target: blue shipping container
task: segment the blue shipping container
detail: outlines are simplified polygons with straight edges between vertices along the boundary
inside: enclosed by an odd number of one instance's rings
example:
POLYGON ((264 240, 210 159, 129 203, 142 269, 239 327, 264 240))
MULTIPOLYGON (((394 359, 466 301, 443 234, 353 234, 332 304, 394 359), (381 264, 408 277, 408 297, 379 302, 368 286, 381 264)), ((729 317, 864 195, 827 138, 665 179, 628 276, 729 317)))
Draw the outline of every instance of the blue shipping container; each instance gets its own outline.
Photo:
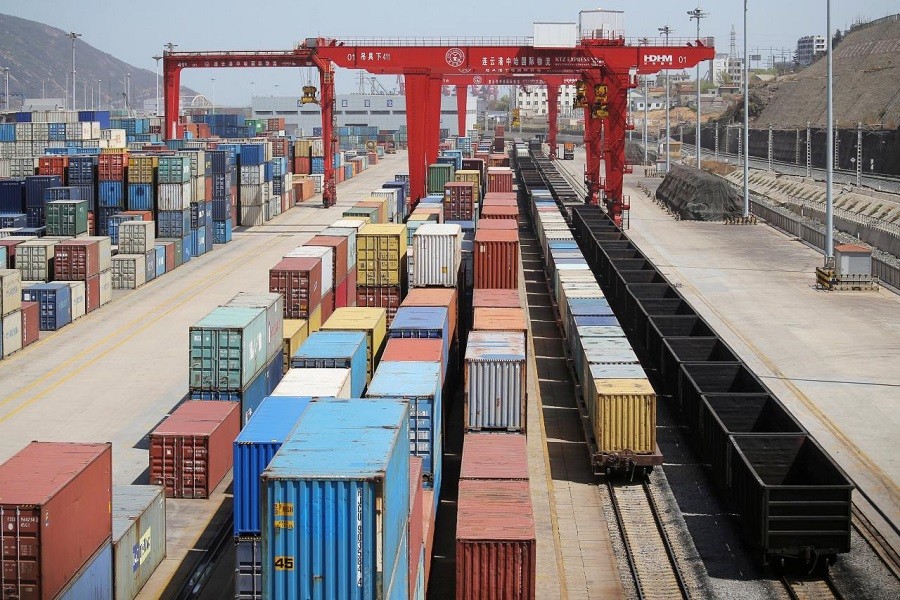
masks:
POLYGON ((224 199, 215 199, 211 201, 212 209, 212 217, 214 221, 223 221, 231 218, 232 199, 229 197, 224 199))
POLYGON ((259 165, 264 163, 265 159, 265 150, 263 144, 255 143, 240 144, 240 165, 259 165))
POLYGON ((298 598, 340 598, 350 600, 399 600, 408 598, 408 560, 407 529, 409 507, 408 403, 386 399, 321 400, 310 404, 297 425, 261 476, 263 543, 263 595, 274 600, 292 600, 298 598))
POLYGON ((0 228, 12 228, 27 227, 27 215, 24 213, 0 213, 0 228))
POLYGON ((443 343, 443 372, 447 372, 449 353, 449 318, 447 309, 439 307, 417 307, 401 306, 397 311, 389 327, 388 338, 422 338, 441 339, 443 343))
POLYGON ((262 559, 261 536, 244 536, 235 539, 234 598, 242 600, 247 599, 262 599, 262 559))
POLYGON ((124 183, 121 181, 100 181, 98 188, 99 207, 121 208, 124 207, 124 183))
MULTIPOLYGON (((16 233, 21 236, 27 236, 44 237, 46 234, 46 227, 42 225, 40 226, 31 226, 30 222, 31 214, 29 214, 29 227, 19 229, 16 233)), ((34 211, 41 210, 41 214, 43 214, 42 209, 27 209, 30 211, 34 211)))
POLYGON ((574 317, 583 316, 613 316, 614 314, 605 298, 572 298, 567 300, 569 313, 574 317))
POLYGON ((30 286, 22 290, 22 300, 28 302, 38 302, 40 311, 39 329, 43 331, 54 331, 59 329, 71 322, 71 288, 65 283, 42 283, 30 286))
POLYGON ((182 264, 189 262, 193 256, 191 252, 191 236, 189 231, 182 239, 182 246, 183 250, 182 259, 182 264))
POLYGON ((206 227, 202 227, 198 229, 191 229, 189 236, 189 247, 191 255, 197 257, 205 254, 207 250, 206 245, 206 227))
POLYGON ((260 513, 260 476, 297 423, 312 399, 305 397, 274 396, 264 398, 234 442, 234 475, 233 480, 234 536, 261 536, 260 513))
POLYGON ((576 327, 589 326, 615 326, 619 328, 620 324, 615 316, 609 315, 570 315, 570 320, 576 327))
POLYGON ((231 219, 227 219, 223 221, 213 221, 213 244, 224 244, 232 241, 232 236, 233 228, 231 219))
POLYGON ((423 458, 423 472, 436 491, 440 489, 442 467, 442 405, 441 392, 442 384, 442 366, 435 362, 382 362, 378 366, 368 388, 366 397, 393 397, 408 400, 410 404, 409 441, 410 455, 423 458))
POLYGON ((186 209, 181 211, 158 211, 157 216, 157 237, 162 238, 182 238, 189 233, 190 227, 190 211, 186 209))
POLYGON ((166 249, 165 245, 160 245, 156 244, 154 249, 156 253, 156 277, 160 277, 166 273, 166 249))
POLYGON ((25 179, 0 179, 0 211, 11 213, 21 213, 25 207, 25 179))
POLYGON ((367 348, 366 333, 358 331, 319 331, 311 334, 300 347, 297 352, 291 359, 291 368, 339 368, 351 370, 351 397, 361 397, 364 391, 367 377, 367 348))
POLYGON ((128 210, 139 211, 153 211, 155 202, 155 194, 152 184, 144 183, 128 183, 128 190, 127 204, 128 210))
POLYGON ((144 253, 145 261, 145 281, 148 282, 156 278, 156 251, 155 248, 144 253))
POLYGON ((63 590, 56 596, 56 600, 83 600, 112 599, 115 594, 113 583, 113 554, 112 543, 109 539, 103 545, 74 576, 63 590))
POLYGON ((311 170, 312 174, 323 174, 325 165, 324 164, 324 157, 312 157, 311 162, 311 170))
POLYGON ((283 376, 284 352, 280 351, 264 367, 241 391, 226 391, 222 390, 206 391, 191 391, 191 400, 208 400, 240 402, 241 406, 241 419, 242 425, 246 424, 254 414, 263 399, 271 394, 280 382, 283 376))

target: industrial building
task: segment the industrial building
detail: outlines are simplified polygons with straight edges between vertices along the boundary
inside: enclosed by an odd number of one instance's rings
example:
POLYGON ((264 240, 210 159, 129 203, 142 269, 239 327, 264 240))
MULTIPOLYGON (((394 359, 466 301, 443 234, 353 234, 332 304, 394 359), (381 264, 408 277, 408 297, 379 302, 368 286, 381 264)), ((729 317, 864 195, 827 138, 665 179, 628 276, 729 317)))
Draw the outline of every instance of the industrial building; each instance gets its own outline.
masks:
POLYGON ((819 57, 825 54, 826 50, 826 37, 819 35, 811 35, 798 38, 795 55, 795 62, 801 66, 808 66, 819 57))

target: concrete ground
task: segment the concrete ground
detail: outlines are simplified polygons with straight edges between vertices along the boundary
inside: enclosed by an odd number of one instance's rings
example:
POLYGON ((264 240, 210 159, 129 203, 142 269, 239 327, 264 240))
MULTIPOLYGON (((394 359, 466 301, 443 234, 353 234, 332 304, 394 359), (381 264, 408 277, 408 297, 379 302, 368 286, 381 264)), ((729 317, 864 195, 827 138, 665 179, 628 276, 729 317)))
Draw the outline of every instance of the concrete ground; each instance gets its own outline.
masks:
MULTIPOLYGON (((815 289, 813 272, 823 259, 816 250, 766 225, 736 225, 675 221, 635 186, 638 176, 627 176, 625 193, 631 195, 630 239, 646 254, 775 393, 891 521, 900 524, 900 496, 897 485, 900 463, 894 444, 900 430, 900 296, 891 291, 865 292, 826 292, 815 289)), ((854 498, 897 549, 899 540, 857 493, 854 498)), ((574 161, 559 161, 580 179, 585 155, 579 150, 574 161)))
MULTIPOLYGON (((33 440, 50 441, 113 442, 113 479, 116 484, 147 483, 148 447, 146 436, 188 392, 188 326, 241 291, 268 290, 268 270, 285 254, 340 217, 341 212, 398 172, 407 172, 406 153, 389 156, 354 179, 338 186, 338 205, 328 209, 322 208, 319 195, 262 226, 235 234, 233 242, 222 246, 133 291, 115 291, 113 302, 55 333, 44 333, 40 341, 0 362, 0 462, 6 459, 33 440)), ((169 501, 168 558, 140 597, 155 598, 184 556, 191 550, 223 500, 230 474, 212 501, 192 500, 169 501)))

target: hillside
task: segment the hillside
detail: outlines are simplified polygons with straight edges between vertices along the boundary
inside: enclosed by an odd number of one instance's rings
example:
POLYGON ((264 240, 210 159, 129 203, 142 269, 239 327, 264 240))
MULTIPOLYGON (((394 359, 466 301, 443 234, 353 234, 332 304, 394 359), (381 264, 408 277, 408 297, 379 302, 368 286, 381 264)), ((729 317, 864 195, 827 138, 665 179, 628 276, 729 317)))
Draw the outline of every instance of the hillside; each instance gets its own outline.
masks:
MULTIPOLYGON (((833 57, 834 83, 834 117, 838 127, 855 127, 858 122, 869 125, 882 124, 891 129, 900 126, 900 21, 887 19, 859 28, 847 35, 835 49, 833 57)), ((771 100, 755 120, 758 126, 773 124, 780 127, 805 127, 808 120, 814 125, 824 125, 826 108, 826 61, 821 59, 795 75, 777 82, 763 85, 758 89, 762 96, 770 96, 771 100)))
MULTIPOLYGON (((46 97, 63 97, 67 76, 71 69, 72 44, 65 31, 40 23, 0 13, 0 67, 9 66, 11 108, 19 107, 22 97, 40 98, 43 84, 46 97)), ((96 94, 97 80, 101 80, 101 92, 104 108, 108 108, 111 96, 115 107, 123 107, 122 95, 126 73, 131 73, 132 108, 142 107, 144 100, 155 96, 156 76, 153 71, 132 66, 86 43, 80 37, 76 42, 76 107, 82 108, 84 97, 83 82, 88 82, 87 97, 90 104, 92 83, 96 94)), ((194 95, 193 90, 182 88, 184 94, 194 95)), ((2 77, 0 77, 0 97, 2 97, 2 77)))

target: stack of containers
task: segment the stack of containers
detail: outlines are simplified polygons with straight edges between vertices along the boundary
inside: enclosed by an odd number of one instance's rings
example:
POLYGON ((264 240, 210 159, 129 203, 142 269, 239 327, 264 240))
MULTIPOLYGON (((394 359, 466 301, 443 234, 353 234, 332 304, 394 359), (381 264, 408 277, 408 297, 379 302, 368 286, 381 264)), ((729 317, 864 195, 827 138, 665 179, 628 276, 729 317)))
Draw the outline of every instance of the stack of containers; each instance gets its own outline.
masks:
MULTIPOLYGON (((87 211, 92 213, 95 209, 97 192, 95 173, 95 168, 97 165, 97 158, 94 156, 70 156, 67 168, 66 178, 68 185, 81 188, 81 199, 87 203, 87 211)), ((90 235, 94 235, 94 231, 90 231, 90 235)))
POLYGON ((375 365, 380 358, 386 341, 387 331, 386 310, 379 308, 355 307, 339 308, 328 320, 322 324, 321 331, 363 331, 366 335, 366 371, 367 375, 366 381, 367 385, 374 374, 375 365))
POLYGON ((211 196, 214 233, 214 243, 220 244, 230 242, 232 229, 236 222, 237 201, 236 182, 236 155, 232 149, 221 149, 210 150, 206 153, 210 163, 210 171, 207 177, 210 181, 211 196))
POLYGON ((365 391, 367 380, 367 335, 360 331, 339 331, 333 330, 312 333, 291 358, 291 369, 350 369, 350 397, 361 397, 365 391))
POLYGON ((110 443, 90 444, 32 442, 0 466, 0 509, 5 517, 0 533, 0 547, 14 550, 3 553, 3 596, 41 598, 94 597, 113 598, 111 545, 112 529, 112 449, 110 443))
POLYGON ((351 271, 350 262, 348 258, 350 241, 347 236, 331 236, 323 232, 309 240, 306 245, 312 247, 332 248, 332 259, 333 271, 331 277, 334 282, 332 301, 332 309, 356 305, 356 278, 355 263, 351 271), (354 293, 350 301, 350 292, 354 293))
POLYGON ((152 155, 129 155, 128 160, 127 180, 128 184, 127 195, 127 209, 133 211, 153 211, 156 205, 155 194, 156 190, 155 185, 159 161, 159 157, 152 155))
POLYGON ((277 396, 264 399, 253 416, 234 441, 233 446, 234 479, 233 490, 235 552, 236 556, 235 577, 235 598, 262 598, 262 584, 260 476, 292 431, 310 402, 309 398, 277 396))
POLYGON ((213 245, 213 223, 212 204, 207 198, 207 178, 208 166, 204 150, 194 150, 185 153, 190 159, 190 181, 192 188, 192 201, 190 205, 191 215, 191 224, 189 244, 191 257, 200 256, 211 250, 213 245))
POLYGON ((70 284, 79 283, 84 286, 84 312, 88 313, 111 301, 112 277, 111 243, 108 237, 90 237, 63 241, 55 246, 54 271, 54 280, 62 282, 66 282, 70 284))
POLYGON ((321 323, 322 277, 322 261, 320 257, 306 257, 287 257, 274 266, 269 272, 269 291, 281 294, 283 298, 284 312, 284 319, 305 319, 317 330, 321 323))
POLYGON ((314 315, 315 307, 311 315, 313 328, 318 329, 318 323, 324 323, 334 311, 334 305, 335 291, 334 287, 335 261, 335 248, 328 246, 316 246, 308 243, 298 247, 286 254, 284 258, 310 258, 317 259, 321 262, 320 289, 320 299, 318 317, 314 315))
POLYGON ((269 199, 269 187, 265 180, 265 149, 263 144, 254 143, 250 144, 241 144, 238 159, 238 177, 240 186, 238 195, 239 207, 239 225, 244 226, 253 226, 262 225, 266 220, 266 206, 269 199))
POLYGON ((184 260, 184 240, 190 236, 191 220, 190 208, 194 189, 190 181, 190 159, 184 155, 172 155, 159 157, 158 188, 157 237, 165 239, 166 243, 174 246, 175 266, 179 266, 184 260))
POLYGON ((21 309, 22 291, 20 271, 11 269, 0 269, 0 359, 5 357, 22 348, 23 336, 23 313, 21 309))
POLYGON ((63 185, 62 177, 58 175, 34 175, 25 177, 25 211, 27 215, 27 224, 29 228, 41 228, 44 224, 45 191, 49 188, 59 188, 63 185))
POLYGON ((347 273, 343 281, 337 284, 335 303, 336 308, 348 306, 356 306, 357 297, 357 232, 365 225, 365 221, 357 219, 344 219, 334 222, 331 227, 322 230, 321 236, 329 238, 346 238, 346 251, 347 273))
MULTIPOLYGON (((144 274, 143 278, 145 282, 154 279, 156 275, 157 252, 155 246, 155 221, 128 221, 120 223, 119 230, 119 238, 118 253, 114 259, 120 269, 124 266, 130 265, 132 261, 136 264, 142 264, 144 268, 144 274)), ((119 279, 113 286, 122 285, 123 281, 119 279)), ((126 286, 115 289, 132 289, 126 286)))
POLYGON ((380 307, 387 309, 388 321, 392 319, 403 298, 407 281, 406 272, 407 237, 404 225, 394 224, 369 224, 360 229, 357 234, 357 307, 380 307))
POLYGON ((323 400, 310 404, 261 477, 262 507, 263 585, 264 597, 279 598, 297 597, 317 579, 327 581, 333 590, 344 590, 347 597, 372 598, 408 598, 408 535, 409 500, 408 403, 396 400, 323 400), (325 546, 319 542, 323 537, 333 541, 325 546), (333 554, 344 558, 336 561, 329 558, 333 554))
POLYGON ((97 235, 107 235, 108 219, 111 215, 124 210, 125 206, 125 175, 128 164, 128 155, 120 151, 102 151, 98 159, 98 207, 95 219, 97 235))
POLYGON ((222 400, 240 403, 240 422, 245 424, 264 397, 270 394, 280 381, 283 373, 282 303, 278 294, 265 294, 278 299, 272 305, 264 306, 269 301, 262 297, 256 302, 240 294, 227 305, 215 309, 190 328, 189 345, 189 387, 192 400, 222 400), (274 346, 270 338, 275 335, 274 346))

